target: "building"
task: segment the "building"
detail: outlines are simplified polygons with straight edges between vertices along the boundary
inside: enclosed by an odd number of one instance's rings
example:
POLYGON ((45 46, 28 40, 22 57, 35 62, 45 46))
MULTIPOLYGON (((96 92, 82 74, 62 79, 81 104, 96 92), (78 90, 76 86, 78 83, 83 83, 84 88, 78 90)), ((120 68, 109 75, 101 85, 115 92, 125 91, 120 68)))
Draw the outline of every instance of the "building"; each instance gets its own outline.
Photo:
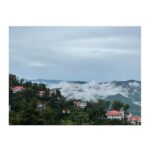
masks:
POLYGON ((124 119, 125 115, 123 109, 122 111, 112 110, 110 112, 109 110, 106 114, 107 118, 110 119, 116 119, 120 120, 124 119))
POLYGON ((62 112, 63 114, 67 113, 65 114, 70 114, 70 110, 68 109, 63 109, 62 112))
POLYGON ((37 108, 40 112, 41 111, 45 110, 46 106, 45 104, 41 103, 40 102, 37 106, 37 108))
POLYGON ((49 90, 49 94, 50 98, 53 94, 56 95, 57 95, 57 90, 60 90, 62 88, 53 88, 55 89, 51 89, 49 90))
POLYGON ((61 88, 53 88, 55 89, 51 89, 50 88, 49 93, 50 98, 52 95, 57 95, 57 91, 59 90, 59 92, 61 88))
POLYGON ((55 89, 50 89, 49 92, 49 96, 52 96, 53 94, 56 95, 57 94, 57 90, 55 89))
POLYGON ((45 92, 46 91, 39 91, 39 96, 42 97, 44 96, 45 92))
POLYGON ((141 117, 139 116, 131 116, 128 120, 130 124, 135 125, 140 125, 141 123, 141 117))
POLYGON ((84 108, 87 106, 87 102, 84 102, 80 100, 76 100, 75 102, 74 100, 74 103, 77 107, 84 108))
POLYGON ((56 94, 56 91, 50 90, 49 93, 50 98, 53 94, 56 94))
POLYGON ((12 88, 13 93, 19 92, 25 89, 23 86, 16 86, 12 88))

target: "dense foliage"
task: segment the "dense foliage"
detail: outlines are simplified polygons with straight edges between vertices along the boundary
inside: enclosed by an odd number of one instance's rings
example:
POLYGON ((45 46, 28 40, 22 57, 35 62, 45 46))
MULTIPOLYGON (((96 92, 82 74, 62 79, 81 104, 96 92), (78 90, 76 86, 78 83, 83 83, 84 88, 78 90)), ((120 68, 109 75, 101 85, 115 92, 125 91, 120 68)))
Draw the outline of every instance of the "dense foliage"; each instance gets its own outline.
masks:
POLYGON ((60 90, 56 90, 56 94, 49 95, 49 93, 50 89, 45 86, 45 84, 39 84, 30 82, 26 82, 22 79, 17 78, 15 75, 10 74, 9 77, 9 108, 10 106, 9 115, 9 121, 10 125, 112 125, 121 125, 128 124, 126 120, 110 120, 106 118, 106 112, 110 109, 114 109, 118 110, 122 108, 126 111, 129 107, 129 106, 123 103, 118 101, 113 101, 111 104, 109 101, 103 100, 100 99, 95 102, 91 101, 87 101, 87 106, 84 108, 77 107, 74 103, 75 100, 66 100, 66 98, 62 96, 60 90), (21 91, 14 93, 12 89, 12 88, 16 86, 23 86, 25 89, 21 91), (44 94, 41 96, 39 95, 39 91, 44 91, 44 94), (40 104, 40 108, 38 107, 40 104))

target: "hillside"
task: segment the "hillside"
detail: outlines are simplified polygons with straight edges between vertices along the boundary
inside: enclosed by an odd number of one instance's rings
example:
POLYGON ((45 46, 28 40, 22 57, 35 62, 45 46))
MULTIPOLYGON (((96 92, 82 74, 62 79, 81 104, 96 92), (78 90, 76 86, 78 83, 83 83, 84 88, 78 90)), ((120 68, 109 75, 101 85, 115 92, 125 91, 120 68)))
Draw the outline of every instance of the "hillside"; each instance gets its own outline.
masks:
MULTIPOLYGON (((71 85, 71 91, 73 95, 68 96, 64 96, 64 87, 60 90, 59 88, 49 87, 42 83, 31 82, 20 79, 14 75, 10 74, 9 79, 9 122, 10 125, 125 125, 132 124, 128 118, 131 111, 134 111, 133 116, 138 114, 140 119, 140 107, 138 113, 136 112, 137 108, 125 97, 120 94, 115 95, 111 96, 107 96, 107 99, 99 99, 99 92, 96 96, 97 89, 99 91, 102 85, 93 81, 89 83, 82 84, 78 83, 65 83, 65 90, 69 90, 71 85), (118 116, 113 116, 116 118, 110 119, 108 113, 112 111, 120 115, 118 116), (82 98, 76 99, 78 97, 70 98, 77 95, 82 98), (88 99, 91 96, 96 99, 90 100, 88 99), (121 114, 123 110, 124 115, 121 114), (87 96, 87 99, 84 98, 87 96)), ((109 83, 107 88, 103 84, 104 90, 108 89, 111 83, 109 83)), ((103 93, 102 96, 109 94, 107 93, 103 93)), ((110 88, 107 92, 110 94, 110 88)), ((141 124, 136 122, 133 124, 141 124)), ((61 82, 58 84, 62 84, 61 82)))

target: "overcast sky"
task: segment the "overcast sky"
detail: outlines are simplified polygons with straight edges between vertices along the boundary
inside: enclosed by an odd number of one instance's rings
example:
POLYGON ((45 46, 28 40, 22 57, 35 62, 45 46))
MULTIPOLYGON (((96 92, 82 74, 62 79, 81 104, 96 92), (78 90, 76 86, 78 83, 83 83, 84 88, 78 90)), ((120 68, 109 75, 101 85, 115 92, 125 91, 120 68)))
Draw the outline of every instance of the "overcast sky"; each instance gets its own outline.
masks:
POLYGON ((47 79, 70 80, 81 80, 86 81, 93 80, 102 81, 123 80, 127 80, 131 79, 140 80, 141 62, 140 58, 141 52, 140 48, 141 46, 140 39, 141 41, 141 34, 140 27, 10 27, 9 34, 10 41, 9 45, 10 49, 10 62, 9 60, 10 68, 10 73, 15 74, 21 78, 32 79, 37 79, 41 78, 47 79))

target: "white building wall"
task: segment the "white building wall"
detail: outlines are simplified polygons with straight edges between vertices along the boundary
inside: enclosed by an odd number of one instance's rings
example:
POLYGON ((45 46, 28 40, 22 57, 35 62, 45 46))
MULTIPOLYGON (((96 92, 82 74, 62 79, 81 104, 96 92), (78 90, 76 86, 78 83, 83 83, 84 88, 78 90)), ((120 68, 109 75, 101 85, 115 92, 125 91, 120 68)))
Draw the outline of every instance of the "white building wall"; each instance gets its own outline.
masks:
POLYGON ((121 116, 107 116, 108 119, 117 119, 122 120, 124 118, 121 116))

